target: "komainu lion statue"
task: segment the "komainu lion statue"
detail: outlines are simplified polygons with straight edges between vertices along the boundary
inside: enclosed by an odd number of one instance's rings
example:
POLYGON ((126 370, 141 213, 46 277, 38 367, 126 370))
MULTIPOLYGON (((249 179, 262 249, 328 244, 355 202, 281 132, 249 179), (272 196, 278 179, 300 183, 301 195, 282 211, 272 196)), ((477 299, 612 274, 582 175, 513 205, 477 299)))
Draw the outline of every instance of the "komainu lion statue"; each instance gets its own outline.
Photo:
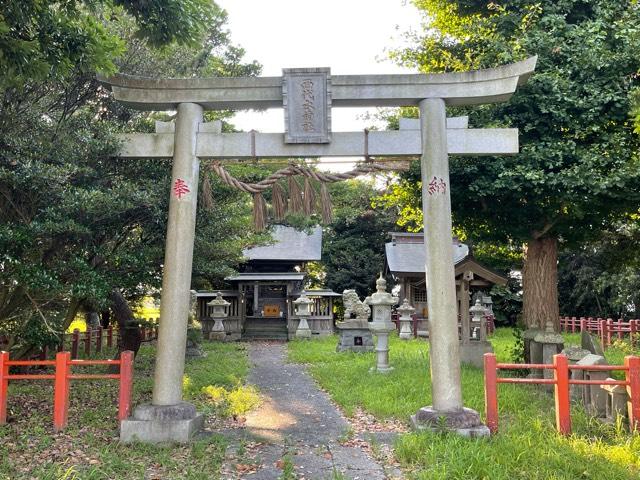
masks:
POLYGON ((343 295, 343 302, 345 310, 344 313, 344 321, 354 318, 361 320, 367 321, 371 312, 370 307, 362 302, 359 298, 355 290, 351 289, 352 290, 344 290, 343 295))

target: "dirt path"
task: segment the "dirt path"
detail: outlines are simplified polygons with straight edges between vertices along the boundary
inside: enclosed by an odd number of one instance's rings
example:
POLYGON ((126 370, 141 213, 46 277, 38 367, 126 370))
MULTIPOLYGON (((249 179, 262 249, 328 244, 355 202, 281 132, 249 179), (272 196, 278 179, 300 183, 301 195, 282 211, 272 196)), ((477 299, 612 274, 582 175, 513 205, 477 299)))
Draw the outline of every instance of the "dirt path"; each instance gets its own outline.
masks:
POLYGON ((327 394, 319 390, 302 365, 286 363, 286 345, 281 343, 249 343, 248 350, 252 366, 248 381, 259 388, 264 400, 261 406, 247 416, 245 429, 228 449, 222 474, 222 478, 273 479, 344 479, 379 480, 398 477, 397 470, 388 475, 383 466, 372 457, 366 448, 360 448, 367 443, 358 440, 346 441, 349 430, 349 423, 331 402, 327 394))

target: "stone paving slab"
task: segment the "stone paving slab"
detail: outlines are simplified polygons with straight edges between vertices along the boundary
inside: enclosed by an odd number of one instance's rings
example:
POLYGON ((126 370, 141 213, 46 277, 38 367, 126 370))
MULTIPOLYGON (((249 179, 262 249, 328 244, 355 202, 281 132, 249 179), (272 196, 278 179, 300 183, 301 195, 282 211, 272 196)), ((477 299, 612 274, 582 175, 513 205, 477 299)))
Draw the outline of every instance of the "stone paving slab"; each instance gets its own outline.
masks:
POLYGON ((294 465, 295 478, 313 480, 341 478, 357 480, 383 480, 389 478, 401 478, 395 468, 388 477, 384 467, 361 448, 341 445, 339 441, 349 429, 349 423, 332 402, 327 394, 319 389, 302 365, 286 363, 286 345, 282 343, 253 342, 247 345, 251 366, 248 382, 259 387, 263 400, 262 406, 246 416, 245 430, 235 432, 227 452, 221 478, 267 480, 282 478, 284 462, 294 465), (238 471, 238 464, 244 467, 245 463, 255 467, 246 471, 238 471), (251 445, 248 452, 241 445, 251 445))

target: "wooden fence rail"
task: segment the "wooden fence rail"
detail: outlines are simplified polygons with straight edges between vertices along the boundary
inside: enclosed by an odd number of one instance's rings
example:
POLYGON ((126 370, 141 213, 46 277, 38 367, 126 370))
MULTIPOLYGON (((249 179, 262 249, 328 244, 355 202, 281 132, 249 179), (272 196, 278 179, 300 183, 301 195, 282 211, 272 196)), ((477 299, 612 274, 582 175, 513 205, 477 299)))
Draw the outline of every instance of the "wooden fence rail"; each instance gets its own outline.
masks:
POLYGON ((497 363, 495 354, 488 353, 484 355, 485 389, 485 409, 487 425, 493 435, 498 429, 498 407, 497 384, 502 383, 529 384, 547 384, 554 385, 556 428, 562 435, 569 435, 571 431, 570 402, 570 385, 621 385, 627 387, 630 400, 629 417, 629 423, 632 431, 638 431, 640 427, 640 357, 632 356, 625 357, 624 366, 602 365, 569 365, 567 356, 559 354, 553 356, 553 364, 517 364, 497 363), (625 380, 586 380, 569 378, 572 370, 592 370, 609 371, 616 370, 625 372, 625 380), (498 370, 516 370, 518 369, 548 369, 553 370, 554 378, 540 378, 498 377, 498 370))
POLYGON ((0 425, 6 424, 7 418, 8 381, 27 380, 54 380, 54 403, 53 424, 55 432, 66 428, 68 421, 69 397, 71 380, 94 379, 119 379, 119 397, 118 420, 124 420, 129 416, 131 409, 131 403, 133 372, 133 351, 123 351, 119 360, 72 360, 70 352, 58 352, 54 360, 38 360, 32 361, 22 360, 14 361, 10 360, 8 352, 0 352, 0 425), (76 374, 72 372, 73 367, 94 366, 94 365, 119 366, 119 374, 76 374), (10 368, 15 366, 28 367, 54 367, 54 374, 10 374, 10 368))
POLYGON ((561 331, 575 333, 585 331, 598 335, 605 349, 610 346, 614 338, 621 339, 628 337, 633 347, 638 340, 636 334, 640 332, 640 320, 636 319, 625 321, 622 319, 614 320, 610 318, 606 319, 589 317, 560 317, 560 327, 561 331))

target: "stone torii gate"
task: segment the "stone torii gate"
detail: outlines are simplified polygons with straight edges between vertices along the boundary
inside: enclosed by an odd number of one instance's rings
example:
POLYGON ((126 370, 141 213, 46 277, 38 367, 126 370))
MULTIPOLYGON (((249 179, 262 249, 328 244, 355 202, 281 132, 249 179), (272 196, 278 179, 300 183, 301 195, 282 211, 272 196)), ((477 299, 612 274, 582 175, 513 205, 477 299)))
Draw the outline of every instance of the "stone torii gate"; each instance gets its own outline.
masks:
POLYGON ((419 410, 412 418, 417 429, 441 426, 443 417, 450 429, 472 435, 486 432, 478 413, 463 407, 460 374, 460 362, 454 268, 451 250, 451 210, 448 155, 502 155, 518 153, 518 129, 467 129, 465 117, 446 119, 446 106, 474 105, 506 101, 535 70, 536 56, 523 61, 496 68, 462 73, 399 75, 365 75, 331 76, 328 68, 284 69, 282 77, 261 77, 182 79, 152 79, 120 75, 100 79, 113 93, 115 99, 132 108, 143 110, 177 110, 176 125, 158 124, 156 133, 123 135, 122 157, 173 157, 172 178, 162 287, 161 310, 152 404, 137 406, 132 417, 121 423, 121 441, 187 441, 204 421, 192 405, 182 401, 182 384, 195 227, 199 164, 201 158, 221 159, 353 156, 398 157, 421 156, 422 196, 425 225, 426 272, 430 318, 430 350, 433 405, 419 410), (420 121, 403 121, 400 131, 351 132, 331 132, 331 109, 337 107, 369 106, 378 107, 419 106, 420 121), (203 123, 203 110, 283 108, 285 112, 285 134, 241 133, 221 133, 219 122, 203 123))

